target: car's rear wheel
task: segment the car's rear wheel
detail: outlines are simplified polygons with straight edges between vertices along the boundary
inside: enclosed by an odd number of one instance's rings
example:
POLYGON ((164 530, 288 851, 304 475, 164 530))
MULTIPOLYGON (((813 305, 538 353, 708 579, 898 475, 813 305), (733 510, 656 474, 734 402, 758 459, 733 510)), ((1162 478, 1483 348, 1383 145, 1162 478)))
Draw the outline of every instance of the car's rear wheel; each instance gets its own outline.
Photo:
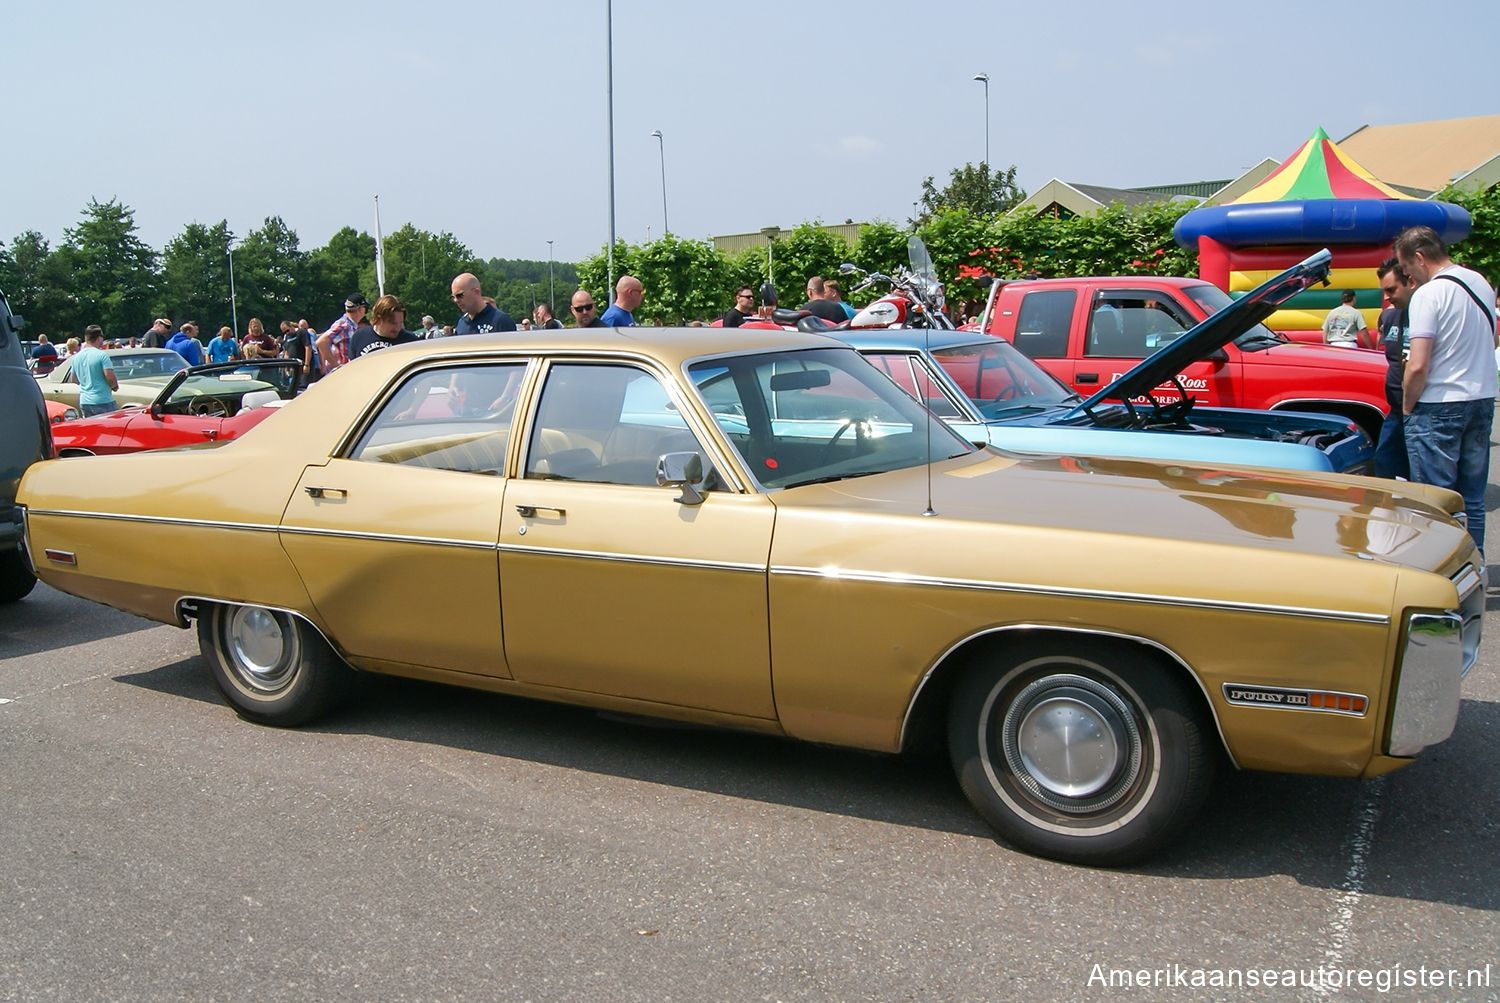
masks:
POLYGON ((290 726, 305 724, 331 711, 347 696, 354 674, 316 631, 299 618, 285 612, 253 605, 211 604, 200 610, 197 623, 200 648, 220 691, 242 717, 267 725, 290 726))
POLYGON ((1005 648, 1001 655, 988 657, 959 680, 950 699, 949 748, 962 788, 977 810, 1006 840, 1027 851, 1063 861, 1097 865, 1120 865, 1143 859, 1177 834, 1193 818, 1207 792, 1214 764, 1198 701, 1168 667, 1125 647, 1085 640, 1036 642, 1005 648))
POLYGON ((33 589, 37 580, 28 567, 19 549, 11 546, 0 553, 0 604, 6 604, 18 601, 28 595, 33 589))

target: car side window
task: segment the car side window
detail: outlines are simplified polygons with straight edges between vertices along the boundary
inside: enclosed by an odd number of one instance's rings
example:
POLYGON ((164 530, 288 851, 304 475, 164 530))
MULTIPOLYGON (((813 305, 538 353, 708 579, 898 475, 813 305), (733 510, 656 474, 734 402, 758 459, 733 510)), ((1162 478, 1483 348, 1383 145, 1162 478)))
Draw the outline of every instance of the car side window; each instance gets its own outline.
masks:
POLYGON ((1089 329, 1085 352, 1088 356, 1133 358, 1144 358, 1173 341, 1192 324, 1179 307, 1168 300, 1164 294, 1106 291, 1098 294, 1091 310, 1089 329))
POLYGON ((878 352, 864 355, 868 360, 891 379, 909 396, 922 403, 940 417, 958 417, 961 413, 931 376, 918 357, 899 353, 878 352))
POLYGON ((494 365, 475 365, 424 370, 409 376, 385 402, 350 454, 351 459, 488 475, 503 475, 515 404, 525 370, 525 362, 494 365))
POLYGON ((1030 358, 1062 359, 1068 356, 1068 342, 1078 291, 1070 289, 1029 291, 1023 296, 1016 325, 1014 343, 1018 349, 1030 358))
POLYGON ((525 477, 656 487, 656 464, 661 455, 674 452, 698 452, 708 473, 709 457, 656 375, 630 365, 568 363, 551 365, 544 384, 526 455, 525 477))

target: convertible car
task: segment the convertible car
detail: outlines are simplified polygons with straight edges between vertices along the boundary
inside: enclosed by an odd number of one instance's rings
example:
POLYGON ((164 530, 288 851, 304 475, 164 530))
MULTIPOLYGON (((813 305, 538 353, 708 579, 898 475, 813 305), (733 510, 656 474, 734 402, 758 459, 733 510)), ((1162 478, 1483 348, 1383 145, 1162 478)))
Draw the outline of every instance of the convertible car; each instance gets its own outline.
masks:
MULTIPOLYGON (((121 386, 113 394, 118 403, 148 404, 154 398, 161 387, 173 374, 189 367, 182 355, 168 349, 126 348, 105 350, 121 386)), ((47 401, 57 401, 74 407, 78 407, 79 387, 70 358, 63 361, 47 375, 35 377, 47 401)))
POLYGON ((54 446, 58 457, 122 453, 234 439, 276 412, 281 403, 293 399, 300 384, 301 364, 293 360, 264 359, 205 365, 178 371, 146 406, 130 405, 109 414, 70 421, 53 429, 54 446))
POLYGON ((357 672, 384 673, 889 753, 944 740, 966 796, 1003 837, 1028 851, 1070 861, 1113 865, 1147 856, 1194 818, 1221 760, 1244 768, 1370 778, 1401 767, 1454 730, 1463 676, 1477 656, 1484 593, 1481 567, 1454 492, 1375 478, 1228 470, 1110 458, 1028 456, 969 445, 845 344, 795 331, 628 328, 445 339, 389 349, 354 361, 235 441, 214 447, 47 461, 30 467, 19 490, 27 552, 42 580, 64 591, 197 632, 206 665, 222 695, 245 719, 275 725, 302 725, 336 708, 357 672))

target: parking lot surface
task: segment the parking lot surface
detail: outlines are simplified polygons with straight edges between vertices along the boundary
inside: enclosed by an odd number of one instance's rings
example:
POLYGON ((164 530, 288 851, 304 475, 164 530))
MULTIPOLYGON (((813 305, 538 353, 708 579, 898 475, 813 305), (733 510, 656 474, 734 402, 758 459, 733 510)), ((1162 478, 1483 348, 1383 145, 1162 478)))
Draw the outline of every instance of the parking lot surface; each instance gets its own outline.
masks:
POLYGON ((1456 735, 1405 770, 1373 782, 1242 773, 1223 777, 1196 827, 1152 864, 1120 871, 1086 870, 1024 856, 995 839, 962 798, 946 761, 858 754, 758 736, 661 726, 531 701, 374 677, 352 708, 316 727, 281 731, 241 722, 217 695, 191 632, 151 623, 41 587, 0 615, 0 999, 596 999, 623 1000, 1154 998, 1189 999, 1500 999, 1500 624, 1490 615, 1482 658, 1466 682, 1456 735), (1265 985, 1322 968, 1370 985, 1265 985))

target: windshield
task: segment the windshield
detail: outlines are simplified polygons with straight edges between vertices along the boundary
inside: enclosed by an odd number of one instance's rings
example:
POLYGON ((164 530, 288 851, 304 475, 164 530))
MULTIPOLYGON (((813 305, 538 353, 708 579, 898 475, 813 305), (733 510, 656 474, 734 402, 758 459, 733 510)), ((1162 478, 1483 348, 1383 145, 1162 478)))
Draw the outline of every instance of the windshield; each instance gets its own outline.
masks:
MULTIPOLYGON (((1234 301, 1229 295, 1216 286, 1206 284, 1186 285, 1185 292, 1210 316, 1231 305, 1234 301)), ((1258 323, 1234 340, 1237 345, 1248 342, 1266 341, 1283 342, 1288 340, 1283 336, 1258 323)))
POLYGON ((757 354, 697 363, 688 371, 706 406, 762 486, 776 488, 903 469, 970 452, 968 445, 851 349, 820 349, 757 354))
POLYGON ((996 339, 984 344, 958 346, 932 350, 932 356, 985 418, 1014 415, 1017 411, 1052 407, 1076 398, 1075 394, 1008 342, 996 339))
POLYGON ((237 365, 212 367, 186 374, 175 386, 171 387, 165 400, 159 400, 163 412, 172 414, 231 415, 245 407, 247 395, 251 395, 248 406, 255 406, 271 399, 290 400, 294 394, 298 380, 298 365, 293 362, 268 360, 262 363, 248 362, 237 365))

